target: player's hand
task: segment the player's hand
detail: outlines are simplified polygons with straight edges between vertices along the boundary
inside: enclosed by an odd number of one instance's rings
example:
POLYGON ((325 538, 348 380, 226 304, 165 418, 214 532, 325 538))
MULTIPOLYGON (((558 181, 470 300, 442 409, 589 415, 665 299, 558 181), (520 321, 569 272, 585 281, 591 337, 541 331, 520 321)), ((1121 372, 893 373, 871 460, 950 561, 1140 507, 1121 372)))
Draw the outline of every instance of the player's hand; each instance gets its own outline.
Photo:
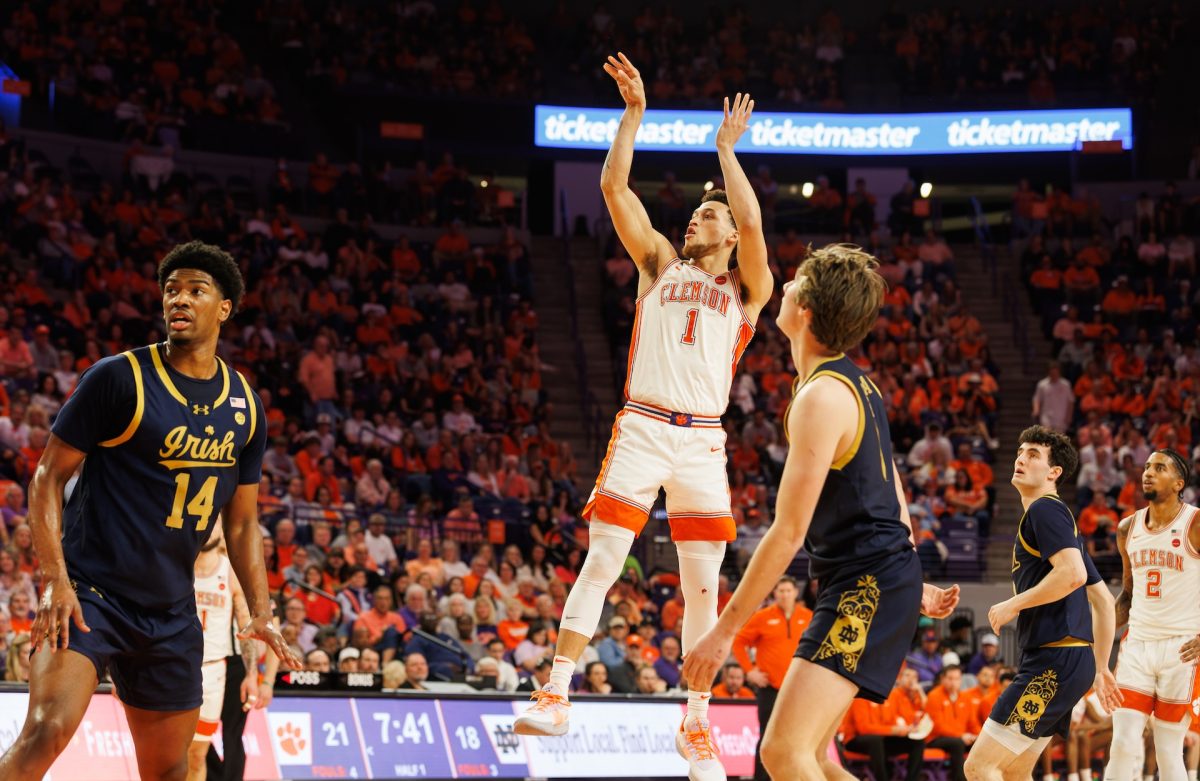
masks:
POLYGON ((757 669, 746 672, 746 680, 757 688, 763 688, 769 686, 769 678, 765 673, 757 669))
POLYGON ((268 682, 264 681, 258 685, 258 699, 256 703, 256 709, 262 709, 269 706, 273 699, 274 693, 273 686, 268 682))
POLYGON ((1007 600, 991 607, 988 613, 988 619, 993 632, 999 635, 1001 628, 1015 619, 1020 612, 1019 608, 1011 604, 1011 600, 1007 600))
POLYGON ((259 703, 258 690, 257 673, 252 673, 244 678, 240 687, 240 697, 242 704, 243 711, 248 711, 252 709, 262 707, 259 703))
POLYGON ((644 85, 640 73, 623 53, 619 52, 617 57, 609 56, 603 68, 617 83, 621 95, 628 107, 640 108, 644 109, 646 105, 646 97, 644 85))
POLYGON ((715 142, 718 149, 723 147, 732 148, 748 128, 749 120, 754 108, 754 102, 750 97, 749 93, 737 93, 733 101, 732 108, 728 96, 724 100, 724 119, 717 132, 715 142))
POLYGON ((1124 697, 1119 688, 1112 672, 1106 668, 1097 672, 1094 683, 1094 690, 1105 713, 1110 714, 1123 703, 1124 697))
POLYGON ((293 653, 275 625, 270 615, 261 615, 253 618, 249 625, 243 631, 238 633, 237 637, 244 640, 250 638, 259 640, 267 644, 280 660, 282 665, 289 669, 296 670, 301 670, 303 666, 302 660, 293 653))
POLYGON ((690 688, 706 690, 711 686, 718 672, 730 655, 733 637, 720 631, 719 627, 714 627, 699 640, 689 651, 684 661, 682 673, 690 688))
POLYGON ((1200 657, 1200 634, 1185 643, 1180 647, 1180 660, 1185 663, 1195 663, 1200 657))
POLYGON ((960 587, 956 584, 947 589, 942 589, 926 582, 923 587, 921 606, 921 614, 931 618, 940 619, 948 617, 956 607, 959 601, 960 587))
POLYGON ((31 631, 31 646, 35 652, 42 647, 43 643, 48 643, 51 652, 57 650, 61 639, 61 649, 67 649, 69 645, 69 623, 72 619, 80 631, 91 632, 84 619, 79 601, 70 580, 64 576, 46 581, 31 631))

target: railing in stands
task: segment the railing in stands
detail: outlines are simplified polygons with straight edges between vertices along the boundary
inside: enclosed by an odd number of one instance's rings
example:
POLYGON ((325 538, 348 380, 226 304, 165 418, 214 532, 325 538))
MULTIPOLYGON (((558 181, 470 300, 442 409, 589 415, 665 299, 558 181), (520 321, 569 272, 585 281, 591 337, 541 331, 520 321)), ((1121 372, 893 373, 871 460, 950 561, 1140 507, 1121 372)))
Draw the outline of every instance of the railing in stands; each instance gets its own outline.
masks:
POLYGON ((971 219, 985 270, 990 272, 993 296, 1000 295, 1002 308, 1011 326, 1013 344, 1019 349, 1023 372, 1029 373, 1032 359, 1032 347, 1029 342, 1025 317, 1025 309, 1018 291, 1013 283, 1012 275, 1000 273, 996 249, 991 237, 990 228, 979 201, 976 197, 971 197, 970 202, 972 210, 971 219))

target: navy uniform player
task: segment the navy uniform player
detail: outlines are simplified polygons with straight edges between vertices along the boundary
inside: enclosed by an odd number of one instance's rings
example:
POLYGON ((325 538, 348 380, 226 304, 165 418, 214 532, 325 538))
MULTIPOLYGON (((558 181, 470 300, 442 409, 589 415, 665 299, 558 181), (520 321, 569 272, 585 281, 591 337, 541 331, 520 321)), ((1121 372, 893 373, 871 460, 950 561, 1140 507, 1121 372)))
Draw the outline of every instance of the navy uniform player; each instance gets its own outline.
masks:
POLYGON ((142 779, 184 779, 187 769, 187 750, 196 731, 201 695, 202 634, 193 585, 193 564, 219 513, 223 514, 230 559, 246 594, 252 616, 242 635, 265 641, 290 667, 300 666, 272 622, 256 505, 265 437, 260 402, 243 377, 215 356, 220 329, 235 311, 245 286, 234 259, 218 248, 193 241, 171 250, 158 267, 167 341, 103 359, 86 372, 58 416, 30 486, 30 522, 45 584, 34 625, 28 714, 20 736, 0 761, 0 779, 12 781, 43 777, 79 725, 98 681, 108 672, 124 707, 142 779), (82 475, 64 508, 63 487, 82 464, 82 475))
POLYGON ((1079 460, 1068 436, 1036 424, 1021 433, 1011 482, 1019 492, 1024 510, 1013 545, 1012 572, 1014 596, 989 609, 989 621, 995 633, 1015 618, 1022 657, 1017 676, 996 702, 969 756, 964 770, 971 780, 1029 779, 1032 768, 1055 733, 1066 738, 1075 704, 1093 687, 1107 713, 1118 705, 1121 697, 1108 664, 1115 633, 1115 601, 1086 551, 1071 511, 1056 493, 1057 486, 1073 475, 1079 460))
POLYGON ((688 680, 711 680, 729 655, 732 639, 784 573, 803 543, 811 559, 811 573, 822 585, 813 616, 787 674, 762 743, 762 763, 773 778, 799 779, 854 778, 826 758, 826 748, 855 696, 883 703, 892 689, 922 612, 933 617, 948 616, 958 602, 958 586, 945 590, 924 584, 898 474, 893 461, 886 411, 877 387, 844 353, 858 345, 877 319, 885 288, 874 257, 851 245, 832 245, 811 253, 785 288, 777 323, 789 338, 798 377, 784 426, 791 443, 778 493, 775 521, 757 548, 743 579, 715 626, 689 653, 683 670, 688 680))

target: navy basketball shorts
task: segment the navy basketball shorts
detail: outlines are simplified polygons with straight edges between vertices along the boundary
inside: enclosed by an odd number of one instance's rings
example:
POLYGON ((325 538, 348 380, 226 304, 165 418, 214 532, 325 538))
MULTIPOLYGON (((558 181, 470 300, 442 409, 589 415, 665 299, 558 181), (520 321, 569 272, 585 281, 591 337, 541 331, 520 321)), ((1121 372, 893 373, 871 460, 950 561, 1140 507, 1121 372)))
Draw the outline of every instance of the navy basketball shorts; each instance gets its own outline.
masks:
POLYGON ((202 700, 202 681, 203 633, 193 602, 182 604, 179 610, 172 612, 150 611, 80 582, 74 582, 85 622, 92 631, 82 632, 70 621, 69 650, 82 654, 94 664, 100 681, 108 671, 120 700, 125 704, 136 708, 155 711, 182 711, 198 708, 202 700))
POLYGON ((916 552, 912 549, 885 555, 873 561, 839 569, 820 579, 820 590, 811 623, 802 636, 796 656, 834 671, 859 687, 858 697, 882 704, 888 697, 917 630, 923 587, 923 572, 916 552))
POLYGON ((1047 740, 1055 734, 1066 737, 1070 727, 1072 710, 1093 685, 1096 670, 1093 649, 1087 645, 1065 647, 1044 647, 1024 650, 1016 677, 1000 696, 991 711, 985 731, 1015 753, 1023 753, 1034 741, 1047 740))

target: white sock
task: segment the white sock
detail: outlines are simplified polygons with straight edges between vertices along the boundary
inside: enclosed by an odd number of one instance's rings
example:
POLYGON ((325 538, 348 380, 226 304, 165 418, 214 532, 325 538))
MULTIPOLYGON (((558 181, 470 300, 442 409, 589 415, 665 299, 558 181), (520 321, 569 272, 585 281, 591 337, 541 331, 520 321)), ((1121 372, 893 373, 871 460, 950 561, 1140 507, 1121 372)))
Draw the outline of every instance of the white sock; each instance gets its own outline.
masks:
POLYGON ((1198 769, 1189 769, 1188 772, 1188 777, 1189 781, 1198 781, 1198 769))
POLYGON ((1143 775, 1143 781, 1155 781, 1155 779, 1154 775, 1143 775))
POLYGON ((556 655, 553 660, 553 665, 549 680, 545 688, 549 690, 552 686, 556 694, 567 697, 572 676, 576 668, 576 662, 568 657, 556 655))
POLYGON ((1079 773, 1075 772, 1068 774, 1068 781, 1080 781, 1079 773))
POLYGON ((709 702, 711 698, 711 693, 698 691, 689 688, 687 704, 687 720, 700 719, 708 719, 709 702))

